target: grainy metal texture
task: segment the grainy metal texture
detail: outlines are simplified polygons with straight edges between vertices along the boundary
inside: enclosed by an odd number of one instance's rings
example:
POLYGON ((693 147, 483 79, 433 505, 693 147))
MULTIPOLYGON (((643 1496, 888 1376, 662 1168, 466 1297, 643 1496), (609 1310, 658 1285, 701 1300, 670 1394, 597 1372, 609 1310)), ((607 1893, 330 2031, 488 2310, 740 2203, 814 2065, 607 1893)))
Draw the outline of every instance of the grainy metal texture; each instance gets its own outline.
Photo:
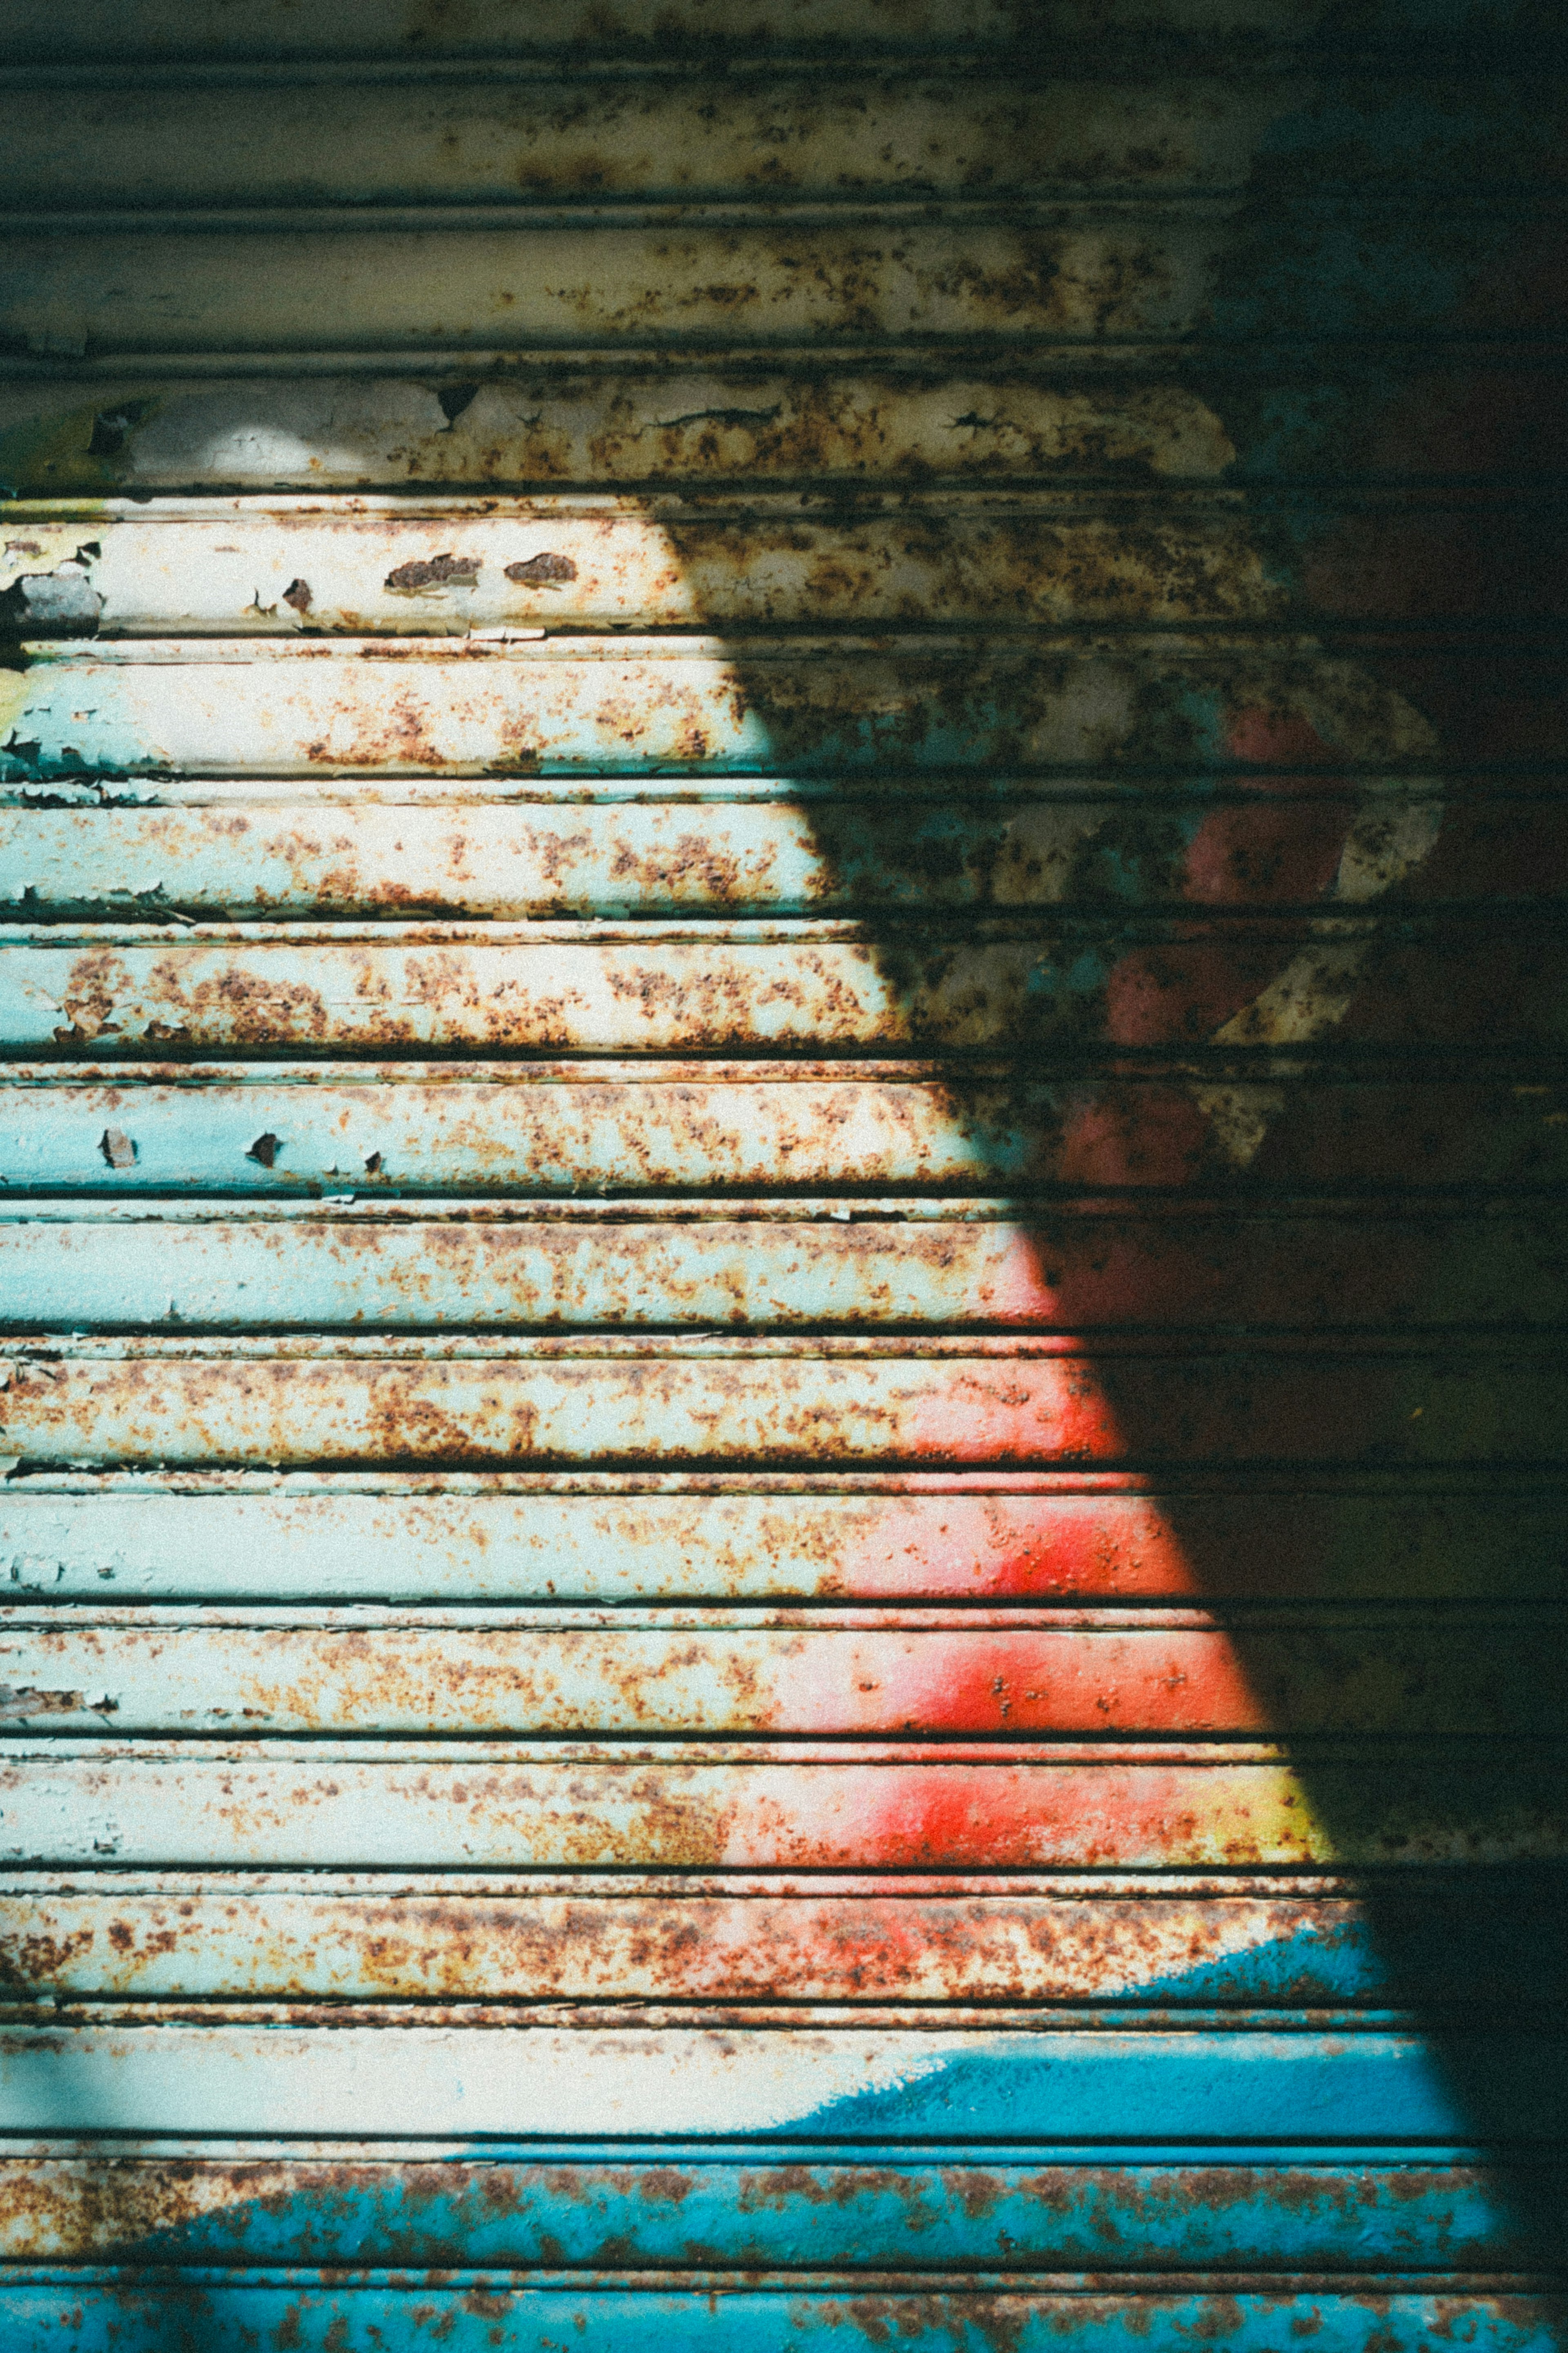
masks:
POLYGON ((0 33, 14 86, 0 276, 0 2336, 22 2353, 401 2353, 409 2347, 1037 2353, 1057 2345, 1555 2353, 1564 2341, 1564 1181, 1566 1177, 1563 26, 1533 0, 626 0, 16 4, 0 33))
POLYGON ((1214 631, 1055 635, 1001 644, 986 639, 757 641, 559 638, 543 644, 469 638, 215 638, 41 643, 0 694, 0 779, 22 785, 97 775, 836 775, 1126 769, 1180 776, 1431 769, 1440 738, 1420 704, 1439 697, 1455 707, 1442 739, 1445 760, 1561 760, 1568 743, 1561 712, 1559 657, 1525 635, 1495 653, 1466 642, 1379 646, 1214 631))
MULTIPOLYGON (((959 2011, 941 2030, 791 2020, 742 2027, 436 2024, 408 2020, 329 2025, 97 2022, 0 2028, 0 2116, 8 2133, 91 2129, 107 2122, 139 2135, 402 2134, 416 2137, 540 2137, 552 2133, 565 2101, 584 2137, 802 2139, 844 2143, 879 2138, 1093 2141, 1115 2136, 1135 2083, 1150 2135, 1163 2139, 1450 2138, 1459 2119, 1455 2100, 1420 2038, 1376 2025, 1342 2034, 1251 2021, 1107 2032, 1085 2023, 1057 2031, 1020 2018, 988 2027, 959 2011)), ((1555 2137, 1568 2042, 1542 2038, 1532 2054, 1505 2036, 1476 2036, 1476 2059, 1507 2075, 1497 2104, 1522 2141, 1555 2137)))
MULTIPOLYGON (((377 0, 329 0, 302 26, 287 0, 267 0, 239 18, 220 0, 135 0, 128 8, 101 0, 81 0, 66 22, 30 0, 11 19, 6 49, 12 57, 94 62, 101 58, 370 58, 426 59, 470 52, 523 55, 563 47, 590 61, 605 53, 638 58, 690 49, 702 60, 810 44, 860 58, 889 49, 999 49, 1007 60, 1028 31, 1051 43, 1087 45, 1089 56, 1159 36, 1199 45, 1314 48, 1325 33, 1339 35, 1343 20, 1328 0, 1312 0, 1285 17, 1271 0, 1065 0, 1024 8, 1012 0, 619 0, 609 8, 578 0, 548 0, 521 13, 511 0, 478 0, 459 16, 416 1, 389 18, 377 0)), ((1440 39, 1502 42, 1550 31, 1552 19, 1513 0, 1380 0, 1355 20, 1365 40, 1399 40, 1415 28, 1440 39)))
POLYGON ((558 201, 564 191, 587 198, 884 196, 900 192, 973 196, 993 190, 1234 190, 1260 180, 1276 195, 1447 183, 1460 175, 1494 185, 1562 179, 1563 87, 1497 74, 1297 73, 1128 79, 1005 78, 983 58, 864 70, 847 84, 805 62, 733 79, 721 106, 701 60, 647 79, 572 70, 558 79, 492 58, 482 75, 447 64, 363 81, 281 72, 205 87, 199 111, 179 70, 143 78, 132 114, 104 90, 36 77, 8 142, 7 208, 280 204, 558 201))
MULTIPOLYGON (((374 806, 248 805, 0 808, 0 847, 18 910, 37 917, 264 916, 305 919, 424 914, 492 918, 717 913, 803 915, 878 906, 902 912, 1069 905, 1121 909, 1318 904, 1341 896, 1342 874, 1371 884, 1405 881, 1413 842, 1440 824, 1455 882, 1529 908, 1563 886, 1549 801, 1526 794, 1396 789, 1358 797, 1272 795, 1262 823, 1256 796, 1210 787, 1143 809, 1110 795, 989 794, 964 804, 952 795, 920 806, 891 784, 873 795, 557 808, 483 799, 374 806)), ((168 804, 176 795, 154 786, 146 797, 168 804)))
POLYGON ((1506 1947, 1493 1947, 1440 1881, 1377 1907, 1403 1931, 1395 1957, 1364 1900, 1300 1881, 1239 1894, 1211 1880, 1192 1892, 1173 1873, 1153 1892, 1132 1882, 989 1883, 843 1880, 833 1885, 574 1879, 563 1882, 394 1878, 120 1874, 97 1888, 42 1872, 7 1876, 0 1976, 7 1998, 321 2000, 475 2000, 489 2003, 766 2002, 784 1984, 796 2002, 853 2004, 1084 2002, 1133 2008, 1330 2008, 1425 2000, 1542 2004, 1561 1997, 1565 1971, 1550 1889, 1523 1893, 1506 1947))
POLYGON ((166 1192, 268 1197, 446 1193, 604 1194, 904 1187, 972 1193, 984 1177, 1062 1194, 1242 1186, 1261 1197, 1289 1187, 1314 1193, 1470 1184, 1549 1193, 1568 1173, 1568 1093, 1555 1068, 1522 1064, 1349 1069, 1300 1054, 1242 1060, 1197 1053, 1173 1070, 1036 1080, 991 1066, 659 1062, 645 1065, 405 1063, 387 1065, 13 1065, 0 1092, 5 1181, 37 1193, 166 1192), (111 1128, 132 1147, 102 1146, 111 1128))
MULTIPOLYGON (((468 632, 487 628, 760 628, 806 626, 1051 627, 1058 625, 1446 621, 1498 617, 1472 604, 1495 584, 1445 568, 1446 554, 1479 533, 1518 539, 1524 511, 1540 515, 1542 492, 1267 496, 1169 491, 1152 515, 1146 501, 1079 491, 986 491, 789 494, 628 501, 447 501, 423 515, 414 502, 345 501, 328 514, 304 501, 138 507, 78 502, 69 513, 18 504, 0 575, 0 595, 18 633, 129 637, 468 632), (1378 555, 1353 569, 1331 562, 1333 549, 1357 531, 1377 533, 1378 555)), ((1562 583, 1545 565, 1508 584, 1506 611, 1515 620, 1561 617, 1562 583)))
MULTIPOLYGON (((613 2157, 559 2150, 535 2160, 449 2149, 416 2157, 350 2144, 294 2153, 122 2152, 89 2144, 57 2155, 9 2155, 0 2168, 0 2225, 13 2263, 193 2261, 214 2265, 295 2262, 563 2267, 613 2271, 624 2264, 831 2264, 855 2269, 1091 2265, 1139 2247, 1149 2265, 1328 2267, 1342 2260, 1349 2232, 1359 2269, 1509 2268, 1521 2253, 1514 2222, 1499 2206, 1485 2168, 1452 2159, 1366 2161, 1295 2155, 1271 2162, 1023 2159, 999 2151, 973 2168, 944 2155, 876 2165, 805 2151, 784 2162, 699 2150, 613 2157)), ((1556 2188, 1551 2158, 1540 2167, 1548 2195, 1556 2188)))
POLYGON ((913 1731, 985 1737, 1091 1733, 1549 1736, 1561 1725, 1568 1685, 1539 1660, 1560 1655, 1568 1628, 1560 1610, 1455 1618, 1400 1628, 1322 1614, 1249 1620, 1242 1671, 1229 1627, 1195 1612, 1120 1622, 1114 1614, 790 1613, 672 1612, 654 1620, 628 1612, 590 1622, 585 1613, 259 1612, 93 1612, 83 1607, 61 1629, 36 1611, 0 1610, 0 1725, 29 1731, 223 1732, 235 1723, 265 1733, 767 1734, 873 1736, 913 1731))
POLYGON ((552 2353, 563 2341, 595 2353, 657 2353, 675 2337, 703 2353, 885 2345, 891 2337, 948 2353, 986 2353, 1000 2341, 1021 2353, 1043 2353, 1076 2337, 1099 2346, 1142 2348, 1156 2329, 1172 2344, 1223 2338, 1241 2353, 1272 2353, 1286 2328, 1336 2352, 1358 2353, 1371 2335, 1392 2353, 1427 2353, 1460 2334, 1489 2353, 1552 2353, 1558 2297, 1521 2290, 1518 2280, 1482 2280, 1479 2293, 1455 2293, 1447 2280, 1388 2287, 1216 2278, 1158 2286, 1112 2274, 1039 2286, 955 2276, 936 2287, 921 2277, 874 2275, 847 2287, 783 2274, 775 2284, 721 2274, 717 2279, 654 2273, 591 2288, 543 2275, 458 2273, 429 2283, 396 2274, 205 2274, 197 2271, 22 2274, 0 2292, 11 2340, 29 2353, 72 2342, 85 2353, 198 2353, 214 2337, 242 2325, 266 2353, 369 2353, 387 2342, 475 2353, 500 2343, 533 2353, 552 2353))
POLYGON ((468 1341, 145 1339, 20 1341, 0 1364, 6 1442, 28 1467, 118 1461, 149 1467, 445 1463, 499 1467, 901 1464, 1141 1467, 1152 1463, 1463 1466, 1490 1463, 1559 1470, 1568 1457, 1568 1370, 1554 1343, 1263 1344, 1185 1351, 1157 1341, 1101 1340, 1091 1356, 1058 1340, 510 1339, 495 1335, 468 1341))
POLYGON ((1297 1748, 1298 1762, 1241 1741, 1177 1746, 1048 1743, 1035 1747, 766 1744, 623 1744, 257 1741, 241 1733, 226 1742, 14 1737, 0 1772, 0 1861, 74 1866, 353 1869, 873 1871, 1203 1870, 1558 1865, 1568 1861, 1562 1754, 1539 1743, 1520 1758, 1500 1748, 1479 1763, 1454 1742, 1297 1748))
POLYGON ((114 1600, 416 1600, 436 1602, 743 1600, 1194 1602, 1204 1596, 1237 1600, 1532 1602, 1568 1598, 1563 1485, 1540 1476, 1500 1493, 1494 1475, 1411 1472, 1224 1476, 1210 1467, 1201 1479, 1119 1472, 608 1472, 261 1473, 235 1472, 31 1474, 0 1489, 0 1549, 14 1598, 114 1600))
POLYGON ((732 480, 879 483, 907 491, 926 481, 1110 484, 1143 490, 1174 482, 1273 485, 1331 469, 1334 481, 1380 485, 1417 465, 1425 482, 1473 481, 1480 417, 1507 427, 1507 471, 1554 486, 1559 479, 1555 380, 1550 353, 1512 342, 1453 353, 1420 343, 1345 352, 1316 343, 1299 353, 1232 344, 1196 354, 1163 348, 1056 357, 1012 352, 987 361, 891 351, 856 364, 832 353, 763 365, 754 355, 565 354, 551 364, 471 353, 455 379, 448 362, 416 375, 393 356, 253 358, 247 373, 184 371, 176 359, 143 356, 132 375, 110 354, 0 382, 0 467, 16 494, 46 498, 131 491, 395 490, 403 486, 576 485, 706 485, 732 480))
MULTIPOLYGON (((216 380, 104 374, 100 381, 0 380, 0 464, 12 489, 27 496, 181 489, 196 482, 239 489, 386 489, 409 484, 704 482, 739 473, 764 480, 1016 477, 1214 481, 1245 462, 1215 404, 1199 389, 1167 383, 1061 384, 1047 367, 957 376, 949 368, 816 366, 784 374, 726 361, 661 367, 654 361, 508 371, 452 385, 363 373, 216 380)), ((1313 424, 1287 384, 1275 397, 1299 435, 1313 424)), ((1529 398, 1530 374, 1500 388, 1529 398)))
POLYGON ((117 933, 18 932, 0 954, 0 1044, 16 1056, 88 1050, 238 1054, 456 1052, 913 1051, 984 1052, 1178 1048, 1215 1036, 1239 1047, 1309 1044, 1354 1019, 1352 1034, 1372 1046, 1568 1045, 1568 940, 1543 926, 1521 958, 1517 922, 1501 911, 1461 919, 1415 913, 1389 925, 1358 915, 1152 922, 1140 933, 1099 923, 941 932, 934 923, 889 933, 854 925, 632 934, 520 932, 335 927, 313 937, 129 926, 117 933))
MULTIPOLYGON (((537 1205, 532 1214, 471 1204, 249 1204, 246 1210, 109 1204, 0 1213, 0 1327, 26 1331, 195 1327, 253 1331, 514 1327, 605 1329, 936 1327, 1205 1328, 1216 1320, 1246 1329, 1559 1325, 1568 1312, 1568 1252, 1552 1211, 1403 1205, 1398 1212, 1343 1203, 1247 1215, 1231 1204, 1131 1213, 1100 1205, 1019 1219, 999 1203, 850 1200, 735 1203, 727 1217, 700 1203, 537 1205)), ((99 1145, 107 1166, 135 1166, 136 1139, 121 1145, 99 1145)))

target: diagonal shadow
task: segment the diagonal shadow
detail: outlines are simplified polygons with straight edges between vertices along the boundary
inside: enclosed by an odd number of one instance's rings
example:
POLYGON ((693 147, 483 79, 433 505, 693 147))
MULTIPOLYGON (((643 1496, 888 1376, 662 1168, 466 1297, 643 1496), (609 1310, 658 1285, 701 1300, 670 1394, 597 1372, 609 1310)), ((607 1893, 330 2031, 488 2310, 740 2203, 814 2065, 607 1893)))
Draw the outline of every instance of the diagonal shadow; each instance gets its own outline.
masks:
MULTIPOLYGON (((1061 1124, 1037 1161, 1065 1189, 1205 1182, 1221 1196, 1356 1189, 1365 1179, 1337 1165, 1320 1096, 1262 1050, 1311 1044, 1349 1076, 1401 1060, 1411 1075, 1464 1068, 1481 1042, 1524 1055, 1523 1077, 1552 1075, 1556 1058, 1528 1044, 1559 1007, 1550 965, 1551 906, 1489 929, 1446 960, 1412 954, 1405 923, 1424 907, 1480 910, 1512 892, 1561 893, 1568 863, 1568 809, 1555 786, 1499 818, 1478 807, 1476 781, 1534 788, 1564 753, 1558 541, 1550 512, 1528 512, 1506 533, 1458 501, 1438 526, 1412 510, 1307 525, 1292 550, 1268 526, 1268 556, 1325 622, 1324 654, 1341 672, 1338 727, 1243 686, 1229 701, 1211 678, 1193 681, 1190 734, 1152 726, 1140 751, 1152 795, 1138 809, 1083 826, 1064 897, 1109 909, 1172 885, 1191 909, 1373 904, 1386 920, 1354 970, 1286 991, 1239 936, 1184 963, 1156 945, 1094 943, 1080 1061, 1018 1039, 1016 1113, 999 1124, 994 1092, 942 1036, 922 1031, 933 926, 857 900, 882 973, 906 1009, 911 1047, 940 1058, 948 1095, 971 1140, 1038 1121, 1030 1082, 1063 1077, 1061 1124), (1398 705, 1448 790, 1381 860, 1367 853, 1368 786, 1382 734, 1358 730, 1357 696, 1365 713, 1398 705), (1174 1135, 1125 1108, 1161 1061, 1190 1050, 1192 1121, 1174 1135), (1122 1073, 1121 1110, 1108 1120, 1104 1092, 1079 1085, 1097 1056, 1122 1073), (1182 772, 1189 787, 1161 831, 1150 810, 1182 772), (1393 626, 1352 628, 1369 610, 1393 626)), ((1459 1895, 1438 1933, 1401 1894, 1399 1867, 1366 1869, 1363 1897, 1390 2005, 1415 2013, 1426 2045, 1518 2220, 1523 2261, 1545 2274, 1562 2270, 1563 2218, 1557 2191, 1517 2141, 1518 2105, 1483 2032, 1502 2025, 1526 2047, 1563 1997, 1568 1879, 1540 1862, 1542 1757, 1538 1742, 1479 1736, 1457 1740, 1422 1792, 1428 1834, 1459 1895)), ((1385 348, 1352 365, 1339 349, 1329 427, 1268 412, 1245 384, 1209 388, 1241 473, 1295 432, 1294 463, 1330 480, 1341 463, 1399 479, 1556 477, 1568 470, 1568 417, 1543 422, 1540 378, 1411 380, 1385 348)), ((1444 1609, 1468 1569, 1428 1544, 1424 1587, 1390 1556, 1330 1494, 1312 1498, 1307 1543, 1280 1496, 1278 1544, 1300 1573, 1300 1592, 1444 1609)), ((1216 1544, 1215 1518, 1182 1498, 1178 1478, 1164 1507, 1194 1594, 1212 1598, 1257 1703, 1267 1708, 1269 1668, 1247 1612, 1248 1563, 1216 1544)), ((1091 1270, 1079 1270, 1088 1315, 1078 1324, 1059 1246, 1042 1240, 1039 1258, 1120 1423, 1128 1467, 1170 1471, 1170 1422, 1117 1351, 1096 1347, 1091 1270)), ((1365 1856, 1367 1786, 1414 1769, 1399 1741, 1370 1744, 1355 1773, 1279 1726, 1331 1852, 1365 1856)), ((1238 322, 1286 308, 1302 255, 1265 195, 1240 228, 1216 311, 1238 322)), ((994 798, 984 765, 952 779, 949 797, 896 802, 906 871, 927 872, 936 902, 950 894, 957 838, 994 798)), ((1486 1336, 1474 1303, 1507 1283, 1471 1239, 1463 1258, 1431 1264, 1400 1305, 1457 1359, 1486 1336)), ((1478 1123, 1422 1155, 1424 1180, 1480 1202, 1516 1180, 1505 1137, 1478 1123)), ((1507 299, 1521 323, 1561 319, 1565 254, 1560 238, 1532 234, 1511 258, 1507 299)), ((764 666, 731 634, 725 653, 742 700, 763 721, 782 776, 808 746, 797 711, 779 708, 764 666)), ((851 898, 868 864, 863 817, 847 799, 809 801, 816 842, 851 898)), ((1362 1323, 1354 1300, 1327 1301, 1303 1321, 1300 1288, 1284 1259, 1275 1269, 1279 1328, 1308 1339, 1362 1323)), ((1191 1322, 1191 1270, 1149 1278, 1131 1319, 1153 1333, 1191 1322)), ((957 709, 934 686, 905 749, 954 751, 974 710, 972 679, 957 709)), ((1368 1430, 1364 1459, 1436 1469, 1399 1431, 1368 1430)), ((1542 1472, 1496 1440, 1498 1511, 1542 1472)), ((1027 1219, 1015 1143, 994 1154, 989 1184, 1027 1219)), ((1497 303, 1459 283, 1447 324, 1463 339, 1497 303)), ((1561 1599, 1559 1558, 1542 1557, 1529 1598, 1561 1599)), ((1391 1137, 1380 1190, 1399 1189, 1400 1145, 1391 1137)), ((1279 1592, 1271 1563, 1258 1560, 1256 1591, 1279 1592)), ((1004 724, 990 731, 986 762, 1009 749, 1004 724)))

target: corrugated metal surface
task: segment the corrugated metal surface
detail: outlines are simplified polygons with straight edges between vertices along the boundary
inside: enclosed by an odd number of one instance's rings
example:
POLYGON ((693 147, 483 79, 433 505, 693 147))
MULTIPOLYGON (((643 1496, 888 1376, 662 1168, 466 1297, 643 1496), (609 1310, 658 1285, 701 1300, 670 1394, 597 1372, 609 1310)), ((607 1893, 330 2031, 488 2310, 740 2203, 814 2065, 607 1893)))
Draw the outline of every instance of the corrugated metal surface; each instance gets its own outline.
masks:
POLYGON ((1568 1079, 1564 48, 1555 12, 1504 0, 12 0, 0 291, 0 2337, 18 2353, 379 2353, 1115 2347, 1561 2349, 1568 2307, 1568 1079))

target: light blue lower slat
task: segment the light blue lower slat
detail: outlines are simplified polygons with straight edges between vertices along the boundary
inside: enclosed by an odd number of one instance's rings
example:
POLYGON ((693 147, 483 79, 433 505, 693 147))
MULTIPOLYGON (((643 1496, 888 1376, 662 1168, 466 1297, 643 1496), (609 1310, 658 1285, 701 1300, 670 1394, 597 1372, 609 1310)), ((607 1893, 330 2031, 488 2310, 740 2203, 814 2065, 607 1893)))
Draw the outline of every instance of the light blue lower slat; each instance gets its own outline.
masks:
POLYGON ((1059 2273, 1114 2263, 1127 2269, 1390 2273, 1528 2270, 1546 2217, 1568 2218, 1568 2157, 1324 2157, 1231 2151, 1146 2162, 1092 2152, 935 2151, 912 2159, 811 2149, 741 2153, 701 2147, 584 2152, 565 2146, 536 2156, 370 2152, 334 2144, 330 2153, 203 2149, 187 2142, 174 2154, 128 2152, 114 2144, 0 2158, 0 2260, 216 2264, 658 2270, 701 2263, 727 2269, 921 2270, 1022 2268, 1059 2273))
POLYGON ((856 2353, 877 2346, 938 2353, 1052 2353, 1067 2342, 1084 2342, 1100 2353, 1163 2353, 1163 2348, 1224 2346, 1228 2353, 1282 2353, 1306 2344, 1318 2353, 1443 2353, 1460 2344, 1477 2353, 1558 2353, 1557 2299, 1550 2295, 1400 2289, 1384 2283, 1320 2288, 1233 2288, 1223 2283, 1146 2294, 1134 2286, 912 2289, 908 2285, 716 2290, 662 2283, 600 2289, 518 2286, 500 2276, 422 2282, 253 2281, 210 2275, 188 2281, 153 2273, 78 2284, 65 2277, 0 2284, 0 2330, 10 2353, 207 2353, 219 2345, 243 2345, 248 2353, 392 2353, 426 2346, 459 2353, 856 2353))

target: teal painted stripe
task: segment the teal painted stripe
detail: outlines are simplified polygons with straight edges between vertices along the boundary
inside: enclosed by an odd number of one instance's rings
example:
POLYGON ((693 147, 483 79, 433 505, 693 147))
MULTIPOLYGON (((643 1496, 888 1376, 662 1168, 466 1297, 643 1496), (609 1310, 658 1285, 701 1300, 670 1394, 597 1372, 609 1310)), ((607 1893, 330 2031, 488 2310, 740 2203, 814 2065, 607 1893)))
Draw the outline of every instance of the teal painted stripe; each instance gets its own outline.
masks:
POLYGON ((1107 2161, 1085 2151, 1029 2158, 955 2152, 912 2161, 884 2151, 853 2160, 811 2149, 782 2158, 651 2149, 585 2157, 564 2146, 543 2157, 389 2159, 341 2150, 329 2158, 270 2155, 123 2157, 109 2152, 0 2161, 0 2258, 50 2246, 54 2253, 148 2263, 609 2268, 1095 2269, 1427 2271, 1528 2268, 1532 2244, 1528 2215, 1568 2210, 1568 2159, 1556 2156, 1500 2167, 1475 2159, 1263 2161, 1227 2151, 1168 2162, 1107 2161))
POLYGON ((1438 2353, 1458 2342, 1483 2353, 1557 2353, 1556 2297, 1408 2290, 1388 2283, 1303 2290, 1211 2285, 1152 2293, 1120 2284, 1079 2289, 853 2285, 838 2288, 715 2289, 660 2284, 602 2289, 529 2287, 481 2274, 436 2282, 195 2279, 146 2274, 79 2282, 65 2275, 0 2285, 0 2323, 12 2353, 208 2353, 218 2343, 237 2343, 257 2353, 387 2353, 426 2345, 457 2353, 859 2353, 859 2348, 895 2346, 939 2353, 1054 2353, 1066 2340, 1142 2353, 1222 2342, 1230 2353, 1270 2353, 1306 2341, 1321 2353, 1438 2353))

